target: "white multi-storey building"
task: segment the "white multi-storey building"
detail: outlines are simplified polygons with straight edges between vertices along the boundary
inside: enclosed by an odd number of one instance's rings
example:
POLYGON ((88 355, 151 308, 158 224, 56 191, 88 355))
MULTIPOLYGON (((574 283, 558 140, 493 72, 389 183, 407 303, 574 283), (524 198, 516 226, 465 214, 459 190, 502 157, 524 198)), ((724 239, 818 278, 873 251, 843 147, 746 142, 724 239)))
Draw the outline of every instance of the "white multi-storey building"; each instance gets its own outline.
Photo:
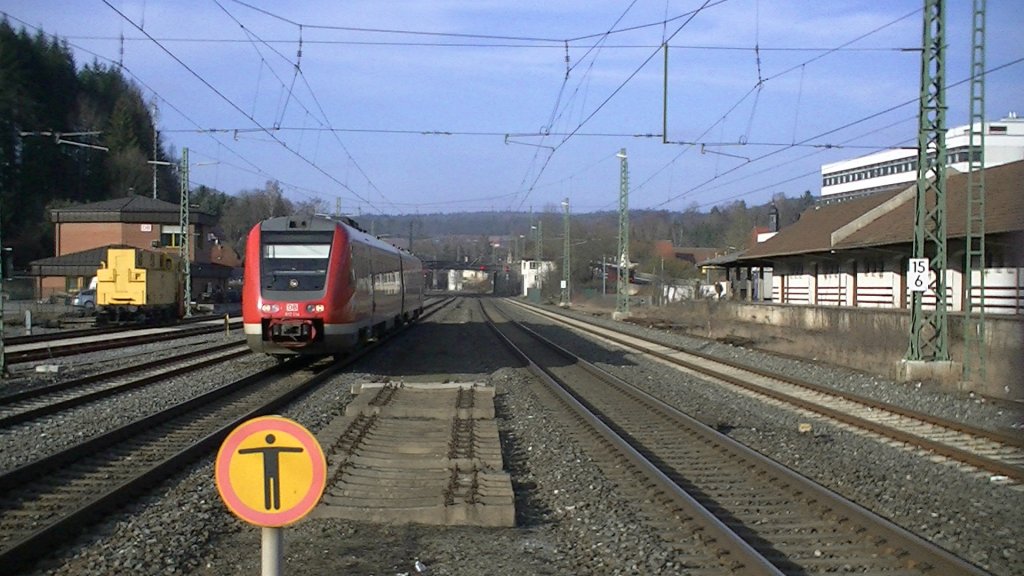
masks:
MULTIPOLYGON (((887 150, 848 160, 821 165, 821 200, 826 203, 907 186, 917 180, 917 148, 913 147, 887 150)), ((1024 159, 1024 120, 1018 118, 1017 113, 1010 113, 1006 118, 984 124, 985 147, 984 154, 985 168, 992 167, 1024 159)), ((968 172, 969 125, 964 125, 946 131, 947 167, 960 172, 968 172)))

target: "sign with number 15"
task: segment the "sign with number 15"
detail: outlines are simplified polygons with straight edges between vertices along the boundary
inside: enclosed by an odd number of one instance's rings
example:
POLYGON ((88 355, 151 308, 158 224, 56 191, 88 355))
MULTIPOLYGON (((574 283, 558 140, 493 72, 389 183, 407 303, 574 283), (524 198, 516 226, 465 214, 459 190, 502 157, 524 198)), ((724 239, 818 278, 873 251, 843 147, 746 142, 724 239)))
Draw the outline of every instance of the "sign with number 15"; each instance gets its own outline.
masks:
POLYGON ((909 261, 907 277, 908 285, 908 289, 913 292, 924 292, 928 290, 931 278, 930 269, 930 263, 928 258, 911 258, 909 261))

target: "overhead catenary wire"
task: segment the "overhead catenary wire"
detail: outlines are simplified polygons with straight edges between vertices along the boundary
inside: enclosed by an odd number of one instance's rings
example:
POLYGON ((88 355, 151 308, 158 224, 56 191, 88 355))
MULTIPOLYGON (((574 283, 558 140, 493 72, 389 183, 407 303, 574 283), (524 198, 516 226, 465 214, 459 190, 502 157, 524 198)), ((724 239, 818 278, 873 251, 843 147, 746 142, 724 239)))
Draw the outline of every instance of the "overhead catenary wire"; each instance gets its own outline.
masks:
MULTIPOLYGON (((712 138, 689 138, 685 141, 680 141, 679 144, 690 145, 702 145, 706 147, 710 150, 715 149, 725 152, 729 151, 728 147, 738 150, 739 146, 747 145, 752 146, 771 146, 781 148, 785 145, 789 145, 795 148, 810 148, 816 145, 850 148, 871 148, 868 146, 863 146, 851 144, 847 145, 840 143, 836 144, 832 143, 833 139, 831 136, 827 138, 808 143, 804 143, 804 136, 811 131, 806 131, 801 135, 796 128, 810 124, 805 118, 811 118, 806 116, 807 108, 800 109, 799 99, 803 94, 803 82, 806 75, 807 86, 813 86, 815 70, 807 70, 809 67, 806 62, 801 64, 801 89, 799 93, 795 92, 791 95, 796 97, 798 102, 794 116, 789 116, 789 120, 788 124, 792 127, 792 134, 783 132, 790 132, 787 130, 769 134, 754 133, 744 138, 742 144, 740 141, 732 142, 723 135, 712 138), (760 138, 754 138, 755 134, 766 137, 760 138)), ((357 126, 352 128, 344 127, 336 127, 337 129, 328 129, 312 119, 320 116, 319 113, 306 114, 310 118, 305 118, 300 122, 291 122, 291 128, 297 131, 289 134, 284 131, 290 129, 285 125, 291 120, 298 120, 299 113, 292 108, 291 118, 284 118, 284 122, 280 122, 282 129, 276 134, 294 148, 296 143, 300 141, 298 135, 311 133, 322 134, 329 131, 333 134, 341 135, 345 139, 344 132, 361 130, 365 133, 372 133, 377 132, 372 126, 373 122, 368 122, 371 126, 363 128, 357 126), (301 123, 302 127, 296 127, 301 123)), ((465 136, 473 137, 478 133, 482 134, 486 133, 499 137, 506 137, 514 132, 505 130, 504 127, 498 126, 499 130, 488 131, 484 130, 480 131, 453 130, 457 128, 461 129, 468 126, 455 123, 450 123, 443 121, 436 127, 441 129, 429 130, 412 130, 413 126, 409 126, 410 123, 416 123, 416 120, 406 120, 402 126, 402 123, 397 124, 397 128, 411 128, 401 133, 419 133, 429 138, 435 138, 439 136, 449 137, 454 136, 458 137, 465 136), (451 130, 445 128, 452 128, 451 130)), ((568 133, 568 129, 572 127, 576 121, 582 120, 583 116, 573 117, 573 125, 563 127, 567 130, 562 130, 563 126, 550 121, 544 126, 551 126, 553 129, 540 131, 528 130, 519 132, 516 138, 521 138, 524 142, 535 141, 540 138, 556 139, 555 142, 568 133)), ((587 131, 586 129, 594 126, 603 124, 607 118, 601 118, 601 124, 596 123, 590 124, 582 130, 578 131, 573 138, 579 138, 586 137, 590 138, 597 137, 607 137, 611 138, 620 137, 631 137, 641 139, 647 138, 647 134, 642 133, 633 134, 628 130, 597 130, 587 131)), ((566 160, 576 158, 571 156, 563 156, 561 153, 557 158, 558 162, 553 161, 545 177, 538 180, 536 186, 537 190, 551 185, 550 182, 553 177, 558 177, 554 173, 556 167, 559 173, 564 174, 566 166, 562 160, 566 160)), ((328 167, 327 160, 318 160, 318 158, 326 158, 326 156, 314 155, 310 147, 311 141, 308 137, 301 141, 302 146, 298 148, 298 152, 309 157, 313 158, 315 163, 326 162, 322 166, 328 167)), ((730 180, 729 176, 736 176, 742 174, 746 174, 759 167, 751 167, 750 169, 744 168, 726 175, 701 189, 706 190, 716 187, 721 183, 730 180)), ((573 72, 574 79, 580 79, 576 71, 581 70, 589 62, 577 62, 575 56, 583 52, 584 47, 578 47, 574 45, 570 48, 573 59, 572 65, 577 66, 573 72)), ((260 119, 263 127, 271 127, 272 123, 270 118, 271 114, 267 112, 266 116, 258 116, 255 112, 256 108, 254 102, 252 116, 260 119)), ((307 102, 309 106, 308 110, 316 110, 316 107, 308 100, 307 96, 301 94, 301 89, 296 86, 295 94, 299 100, 307 102)), ((775 166, 779 165, 780 157, 776 156, 775 158, 769 158, 761 162, 760 168, 767 165, 775 166)), ((129 46, 128 60, 125 62, 129 64, 133 63, 138 55, 138 51, 129 46)), ((691 183, 697 183, 688 181, 695 180, 691 175, 684 179, 680 179, 676 186, 689 187, 691 183)), ((262 61, 258 62, 253 62, 253 65, 260 64, 263 83, 265 88, 269 72, 262 69, 262 61)), ((738 114, 734 112, 734 116, 739 116, 748 111, 752 98, 747 98, 745 105, 744 110, 738 114)), ((348 179, 347 173, 347 169, 336 171, 335 174, 344 173, 341 177, 346 183, 351 184, 348 179)), ((281 65, 264 52, 267 57, 267 68, 271 62, 274 68, 281 65)), ((762 99, 762 108, 767 105, 767 99, 769 94, 776 95, 774 90, 766 93, 762 99)), ((580 109, 578 102, 574 104, 567 104, 565 108, 567 117, 571 117, 568 112, 570 107, 580 109)), ((753 45, 763 50, 762 57, 769 47, 760 46, 759 37, 753 45)), ((250 130, 257 133, 261 128, 251 129, 248 125, 239 134, 246 134, 245 130, 250 130)), ((609 63, 601 61, 595 69, 599 71, 609 63)), ((739 153, 752 158, 758 155, 747 152, 741 152, 739 153)), ((593 109, 593 105, 583 107, 584 114, 593 109)), ((732 162, 727 161, 723 158, 721 162, 723 166, 728 167, 732 162)), ((273 139, 268 135, 264 135, 263 140, 273 142, 273 139)), ((763 75, 772 71, 768 68, 763 68, 761 74, 763 75)), ((563 41, 563 45, 557 48, 563 53, 567 50, 566 49, 563 41)), ((308 74, 316 71, 315 68, 309 68, 304 71, 308 74)), ((209 125, 210 121, 205 119, 200 122, 205 126, 209 125)), ((764 63, 773 64, 773 59, 770 56, 764 63)), ((296 43, 294 39, 288 41, 293 48, 296 43)), ((660 196, 664 199, 667 195, 663 194, 652 194, 652 196, 660 196)), ((281 48, 282 51, 290 52, 292 48, 281 48)), ((661 190, 665 181, 658 184, 659 191, 661 190)), ((237 99, 234 93, 226 91, 226 93, 237 99)), ((266 106, 273 107, 273 101, 269 101, 266 106)), ((243 40, 252 43, 256 42, 256 39, 243 40)), ((383 130, 378 132, 386 135, 388 131, 383 130)), ((660 30, 662 37, 666 35, 664 30, 660 30)), ((269 108, 264 108, 261 112, 265 114, 269 108)), ((858 48, 850 46, 849 51, 855 50, 858 48)), ((517 155, 526 156, 522 151, 517 153, 517 155)), ((269 167, 273 172, 273 165, 266 164, 269 167)), ((295 18, 300 21, 296 23, 297 25, 302 23, 300 18, 295 18)), ((753 51, 753 47, 746 47, 747 50, 753 51)), ((608 42, 604 40, 604 46, 609 46, 608 42)), ((599 100, 593 100, 592 104, 597 104, 599 100)), ((683 162, 677 162, 676 164, 681 167, 683 162)), ((151 32, 157 29, 149 26, 151 32)), ((296 104, 296 100, 292 100, 292 105, 296 104)), ((693 120, 702 120, 699 116, 693 120)), ((721 127, 725 125, 720 123, 716 125, 721 127)), ((360 192, 366 195, 366 191, 360 190, 360 192)), ((243 98, 248 105, 248 98, 243 98)), ((375 197, 371 195, 370 198, 376 201, 375 197)), ((667 30, 667 26, 663 25, 662 28, 667 30)), ((234 7, 228 6, 233 10, 237 11, 234 7)), ((249 78, 253 78, 256 74, 252 74, 249 78)), ((674 186, 670 186, 667 190, 671 190, 674 186)), ((839 49, 835 52, 844 51, 843 49, 839 49)), ((425 124, 435 124, 429 121, 425 124)), ((231 124, 230 120, 224 124, 231 124)), ((467 127, 475 128, 471 124, 467 127)), ((754 61, 755 56, 749 59, 754 61)), ((250 74, 256 71, 251 69, 250 74)), ((304 74, 302 79, 307 80, 304 74)), ((210 136, 219 136, 215 133, 210 136)), ((314 76, 310 81, 316 80, 314 76)), ((268 100, 264 98, 261 103, 268 100)), ((333 104, 333 101, 328 100, 329 103, 333 104)), ((572 110, 574 115, 577 110, 572 110)), ((469 41, 463 44, 471 44, 469 41)), ((813 94, 813 92, 807 92, 807 94, 813 94)), ((678 46, 673 46, 674 50, 678 46)), ((703 120, 708 120, 706 116, 703 120)), ((707 161, 703 164, 707 166, 707 161)), ((791 79, 795 82, 796 78, 791 79)), ((625 123, 624 127, 629 126, 625 123)), ((718 131, 716 128, 713 133, 718 131)), ((657 156, 652 157, 656 160, 657 156)), ((221 85, 222 88, 227 85, 221 85)), ((691 134, 685 134, 687 137, 691 134)), ((682 190, 676 190, 677 193, 682 190)), ((533 197, 536 198, 536 192, 533 197)), ((661 13, 656 16, 660 17, 661 13)), ((349 166, 350 169, 355 167, 349 166)), ((307 41, 312 42, 308 38, 307 41)), ((751 93, 751 97, 755 95, 751 93)), ((330 108, 334 112, 334 108, 330 108)), ((701 128, 698 124, 697 128, 701 128)), ((573 152, 575 154, 575 146, 573 152)), ((687 169, 687 173, 691 172, 687 169)), ((709 161, 713 159, 708 158, 709 161)))
POLYGON ((275 19, 297 26, 301 25, 310 29, 330 30, 354 32, 382 34, 479 39, 528 42, 544 42, 560 44, 564 42, 577 42, 605 37, 610 35, 626 33, 664 25, 668 22, 679 20, 687 17, 689 13, 685 13, 665 21, 652 22, 619 29, 614 29, 606 32, 583 35, 570 38, 557 38, 503 35, 476 33, 463 33, 377 28, 344 26, 312 23, 302 23, 252 5, 241 0, 230 0, 236 3, 275 19))
MULTIPOLYGON (((752 163, 758 162, 809 141, 831 135, 854 126, 908 106, 918 103, 918 98, 913 98, 894 105, 880 111, 823 132, 799 142, 795 145, 782 147, 751 159, 748 163, 737 166, 704 181, 679 194, 673 196, 663 202, 652 206, 656 208, 661 207, 675 200, 679 199, 699 190, 721 177, 747 166, 752 163)), ((1024 56, 985 71, 986 75, 1005 68, 1024 62, 1024 56)), ((969 82, 971 78, 966 78, 948 85, 946 89, 955 87, 969 82)), ((891 146, 877 148, 881 150, 891 148, 891 146)))
MULTIPOLYGON (((704 142, 703 144, 707 146, 716 146, 728 144, 723 142, 716 143, 704 142)), ((769 145, 774 143, 757 143, 748 141, 749 144, 754 145, 760 144, 769 145)), ((455 134, 448 131, 436 131, 434 133, 446 133, 455 134)), ((302 23, 293 21, 292 23, 297 26, 302 26, 302 23)), ((808 144, 797 144, 792 142, 790 144, 802 146, 810 145, 808 144)), ((755 48, 760 48, 759 41, 755 43, 755 48)), ((575 134, 581 136, 586 135, 580 131, 575 134)), ((548 134, 560 135, 549 131, 548 134)), ((631 135, 637 137, 643 137, 643 135, 631 135)), ((662 22, 667 22, 670 19, 666 19, 662 22)), ((331 130, 335 133, 339 131, 331 130)), ((665 27, 664 23, 661 25, 665 27)), ((562 133, 563 136, 566 133, 562 133)))
MULTIPOLYGON (((489 48, 565 51, 567 45, 570 50, 590 49, 590 45, 576 46, 569 40, 560 40, 556 42, 523 44, 456 42, 449 43, 357 40, 337 40, 304 38, 303 43, 307 45, 334 45, 433 48, 489 48)), ((805 46, 761 46, 757 49, 763 53, 774 52, 905 52, 917 49, 903 46, 883 47, 848 47, 844 48, 805 46)), ((251 41, 235 38, 154 36, 155 40, 165 44, 181 43, 236 44, 248 43, 251 41)), ((674 44, 673 49, 680 50, 754 52, 755 46, 748 45, 674 44)), ((659 48, 663 44, 620 44, 604 42, 603 49, 630 50, 659 48)), ((118 41, 120 37, 93 35, 69 35, 62 37, 70 41, 118 41)), ((266 38, 261 41, 267 45, 282 44, 296 44, 296 39, 274 38, 266 38)), ((149 38, 138 36, 124 36, 125 42, 152 42, 149 38)))
MULTIPOLYGON (((560 85, 559 91, 547 123, 544 128, 540 143, 536 144, 537 149, 517 189, 517 193, 513 198, 523 195, 517 209, 521 209, 529 195, 531 190, 548 165, 556 149, 554 146, 549 146, 545 144, 547 136, 556 122, 561 118, 565 110, 562 106, 562 99, 572 71, 577 65, 587 59, 590 54, 607 39, 607 35, 600 37, 584 54, 574 65, 570 66, 568 60, 568 52, 566 53, 567 63, 566 73, 560 85), (537 173, 536 178, 529 189, 525 186, 533 169, 536 165, 541 153, 540 149, 547 149, 548 151, 537 173)), ((569 100, 574 100, 579 91, 581 85, 589 74, 596 59, 595 55, 569 100)), ((637 1, 633 0, 622 12, 608 30, 612 30, 629 12, 637 1)), ((568 48, 568 40, 565 44, 568 48)))
MULTIPOLYGON (((274 136, 273 132, 261 124, 197 72, 167 48, 154 40, 156 45, 203 84, 211 90, 234 109, 259 127, 283 148, 300 159, 331 180, 354 195, 368 205, 379 211, 375 204, 363 196, 333 175, 292 148, 288 144, 274 136)), ((126 21, 144 34, 148 34, 139 28, 137 24, 116 8, 107 0, 103 0, 104 4, 117 13, 126 21)))
MULTIPOLYGON (((694 139, 686 141, 674 141, 666 139, 669 144, 680 144, 686 146, 682 151, 638 186, 635 190, 640 190, 658 174, 677 162, 710 132, 716 125, 724 125, 725 120, 748 98, 753 94, 759 95, 761 90, 766 82, 778 78, 798 69, 805 70, 807 65, 834 53, 833 49, 817 55, 805 61, 766 78, 762 78, 758 68, 758 79, 750 89, 713 123, 694 139)), ((750 163, 792 148, 801 146, 811 141, 820 139, 821 135, 798 142, 794 142, 789 146, 782 146, 768 155, 752 158, 744 157, 745 163, 731 168, 721 173, 716 170, 715 175, 704 182, 709 182, 740 169, 746 164, 750 163)), ((837 48, 843 48, 896 24, 920 12, 919 8, 874 28, 851 39, 841 44, 837 48)), ((663 206, 680 197, 679 195, 669 197, 656 206, 663 206)), ((749 145, 741 140, 738 144, 749 145)), ((752 111, 756 110, 756 101, 752 111)), ((699 189, 700 184, 692 190, 699 189)), ((757 37, 755 44, 760 41, 757 37)))
MULTIPOLYGON (((296 76, 301 77, 304 84, 319 111, 322 121, 317 119, 318 124, 332 132, 335 139, 349 160, 366 181, 369 186, 388 204, 394 206, 384 193, 374 182, 355 158, 334 129, 324 108, 308 80, 300 65, 302 53, 302 25, 298 24, 300 39, 295 62, 293 63, 283 54, 267 43, 257 34, 249 29, 234 15, 219 2, 215 0, 216 5, 244 30, 254 48, 260 53, 253 39, 265 46, 287 62, 294 65, 295 75, 288 93, 290 97, 296 76)), ((275 125, 275 129, 279 128, 284 115, 283 110, 280 119, 275 125)), ((306 106, 299 102, 308 115, 310 112, 306 106)))
MULTIPOLYGON (((196 128, 192 130, 181 130, 207 135, 217 144, 218 148, 223 148, 250 168, 247 168, 221 160, 221 164, 229 166, 241 171, 256 175, 267 180, 277 182, 284 187, 298 192, 311 199, 315 199, 324 192, 294 184, 267 171, 261 166, 251 161, 232 147, 225 144, 216 137, 216 133, 205 130, 199 123, 183 110, 161 94, 130 68, 122 65, 119 69, 130 76, 137 83, 185 120, 196 128)), ((68 42, 68 45, 87 54, 112 65, 118 65, 115 60, 102 55, 83 46, 68 42)), ((43 30, 7 13, 3 13, 5 17, 9 18, 28 28, 44 34, 43 30)), ((161 130, 161 132, 179 131, 178 130, 161 130)), ((193 153, 198 153, 197 148, 192 148, 193 153)))
MULTIPOLYGON (((604 108, 660 51, 661 47, 654 51, 621 83, 588 115, 557 144, 549 154, 530 187, 525 193, 519 204, 520 210, 546 169, 555 153, 604 108)), ((727 0, 718 0, 712 4, 712 0, 706 0, 700 7, 690 12, 683 22, 666 40, 666 43, 677 35, 699 14, 707 8, 724 3, 727 0)))

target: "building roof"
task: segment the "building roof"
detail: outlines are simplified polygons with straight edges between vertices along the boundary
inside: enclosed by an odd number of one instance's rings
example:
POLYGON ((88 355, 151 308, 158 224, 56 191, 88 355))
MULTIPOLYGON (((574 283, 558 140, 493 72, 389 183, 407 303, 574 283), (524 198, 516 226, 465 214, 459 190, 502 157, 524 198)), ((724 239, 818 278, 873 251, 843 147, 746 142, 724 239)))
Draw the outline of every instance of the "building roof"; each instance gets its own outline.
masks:
MULTIPOLYGON (((1024 160, 987 169, 984 174, 985 180, 985 234, 995 234, 1024 230, 1024 160)), ((913 242, 915 202, 910 201, 901 204, 845 237, 837 239, 834 248, 851 248, 913 242)), ((966 236, 968 174, 952 173, 947 177, 946 216, 947 238, 961 238, 966 236)), ((928 200, 933 203, 934 194, 928 200)))
MULTIPOLYGON (((126 197, 111 199, 93 203, 69 206, 50 210, 50 220, 54 223, 84 223, 88 222, 105 223, 113 222, 142 223, 179 224, 181 208, 179 204, 137 195, 132 195, 126 197)), ((213 225, 215 221, 213 215, 193 209, 189 212, 190 222, 194 224, 213 225)))
MULTIPOLYGON (((50 276, 71 276, 88 277, 95 276, 100 264, 106 260, 108 248, 119 248, 138 249, 137 247, 121 244, 97 247, 87 250, 35 260, 30 263, 30 275, 43 277, 50 276)), ((226 278, 230 276, 233 267, 215 263, 201 263, 191 262, 190 271, 193 277, 208 278, 226 278)))
POLYGON ((803 212, 797 222, 784 228, 771 238, 750 248, 740 259, 746 260, 799 254, 810 252, 828 251, 832 249, 832 232, 867 212, 891 200, 904 192, 889 192, 876 194, 839 203, 815 206, 803 212))
POLYGON ((105 260, 108 248, 133 248, 127 245, 120 244, 93 248, 88 250, 35 260, 30 263, 31 276, 74 276, 89 277, 94 276, 101 262, 105 260))
POLYGON ((736 263, 748 253, 748 250, 744 249, 742 250, 736 251, 721 255, 716 255, 716 256, 700 262, 699 266, 725 266, 736 263))
MULTIPOLYGON (((780 231, 776 236, 751 248, 740 260, 750 260, 861 247, 908 243, 913 241, 915 213, 916 185, 902 190, 875 194, 833 204, 819 205, 804 212, 796 223, 780 231)), ((985 170, 985 233, 990 234, 1012 232, 1024 230, 1024 161, 1017 161, 985 170)), ((947 203, 946 210, 947 238, 965 237, 967 185, 968 178, 966 174, 951 172, 947 178, 947 203)))

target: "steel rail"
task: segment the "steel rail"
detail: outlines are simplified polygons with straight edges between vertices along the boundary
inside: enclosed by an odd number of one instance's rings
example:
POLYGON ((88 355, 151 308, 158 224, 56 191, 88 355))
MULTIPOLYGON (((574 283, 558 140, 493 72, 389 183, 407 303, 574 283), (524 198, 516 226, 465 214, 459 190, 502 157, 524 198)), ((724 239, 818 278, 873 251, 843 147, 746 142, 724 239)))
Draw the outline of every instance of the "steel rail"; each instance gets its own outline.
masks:
POLYGON ((150 328, 160 328, 195 323, 223 318, 223 315, 204 315, 180 319, 174 322, 156 323, 148 325, 135 323, 99 326, 85 328, 61 329, 56 331, 15 336, 5 336, 4 341, 5 346, 13 346, 58 340, 72 338, 85 337, 150 328))
MULTIPOLYGON (((94 495, 82 506, 61 512, 52 522, 42 521, 39 528, 13 540, 0 541, 0 565, 9 570, 21 567, 40 557, 102 515, 120 507, 131 497, 161 482, 187 464, 215 449, 236 426, 254 417, 271 413, 302 395, 342 369, 382 347, 390 338, 371 343, 331 363, 322 362, 325 366, 309 378, 290 387, 285 391, 244 410, 243 414, 230 417, 214 417, 209 414, 215 403, 227 403, 232 396, 246 394, 247 389, 273 377, 317 367, 316 358, 295 358, 129 424, 0 475, 0 491, 9 493, 18 488, 32 486, 29 492, 39 489, 34 484, 37 479, 53 476, 55 472, 103 451, 116 451, 119 446, 135 442, 160 426, 172 427, 158 436, 166 439, 173 436, 174 420, 188 420, 192 413, 199 412, 204 420, 218 422, 216 428, 140 473, 94 495)), ((426 319, 456 300, 451 298, 437 301, 426 307, 417 320, 426 319)), ((0 520, 11 509, 11 503, 0 507, 0 520)), ((390 335, 399 335, 414 322, 410 322, 390 335)))
POLYGON ((0 428, 8 427, 62 411, 111 396, 124 393, 177 376, 214 365, 230 361, 252 353, 245 344, 236 342, 159 360, 39 388, 0 398, 0 428), (125 382, 101 384, 106 381, 147 370, 148 374, 125 382), (189 362, 203 356, 208 357, 199 361, 189 362), (47 396, 54 400, 46 403, 47 396))
MULTIPOLYGON (((8 350, 5 355, 6 362, 10 364, 40 361, 54 358, 112 349, 121 347, 165 341, 225 331, 224 325, 210 325, 168 330, 169 331, 140 335, 130 335, 122 337, 69 344, 26 350, 8 350)), ((228 328, 240 328, 240 322, 229 323, 228 328)))
POLYGON ((680 358, 674 355, 638 346, 628 340, 637 340, 681 354, 690 355, 707 362, 722 364, 730 368, 799 387, 826 396, 862 405, 876 412, 876 418, 882 411, 904 418, 1016 448, 1024 448, 1024 438, 986 429, 893 405, 873 399, 751 366, 657 341, 652 338, 621 333, 605 327, 594 327, 584 321, 517 303, 522 308, 580 329, 617 344, 655 357, 667 362, 729 383, 824 416, 840 422, 915 446, 980 469, 1020 481, 1024 481, 1024 467, 981 454, 879 422, 872 421, 814 401, 759 385, 744 377, 730 374, 680 358))
MULTIPOLYGON (((702 437, 723 447, 765 473, 780 480, 782 484, 796 487, 793 492, 811 495, 806 500, 828 503, 824 507, 833 510, 836 516, 882 535, 886 542, 886 547, 895 558, 908 553, 911 558, 906 558, 907 568, 915 566, 924 573, 985 575, 983 570, 851 501, 839 495, 707 426, 664 402, 585 360, 542 336, 535 331, 510 319, 512 323, 536 340, 594 376, 622 390, 629 396, 670 416, 684 426, 695 431, 702 437)), ((594 417, 603 422, 610 421, 607 415, 599 414, 594 417)), ((553 379, 558 380, 549 370, 541 368, 553 379)))
MULTIPOLYGON (((567 407, 600 435, 606 442, 623 455, 680 508, 708 529, 711 538, 727 553, 732 564, 741 566, 735 574, 780 575, 784 574, 743 539, 669 477, 657 466, 635 449, 632 444, 610 428, 601 417, 593 412, 562 386, 550 371, 538 365, 519 347, 498 328, 481 301, 481 310, 488 326, 514 355, 526 363, 529 370, 542 381, 551 392, 567 407)), ((576 361, 577 356, 569 356, 576 361)))

